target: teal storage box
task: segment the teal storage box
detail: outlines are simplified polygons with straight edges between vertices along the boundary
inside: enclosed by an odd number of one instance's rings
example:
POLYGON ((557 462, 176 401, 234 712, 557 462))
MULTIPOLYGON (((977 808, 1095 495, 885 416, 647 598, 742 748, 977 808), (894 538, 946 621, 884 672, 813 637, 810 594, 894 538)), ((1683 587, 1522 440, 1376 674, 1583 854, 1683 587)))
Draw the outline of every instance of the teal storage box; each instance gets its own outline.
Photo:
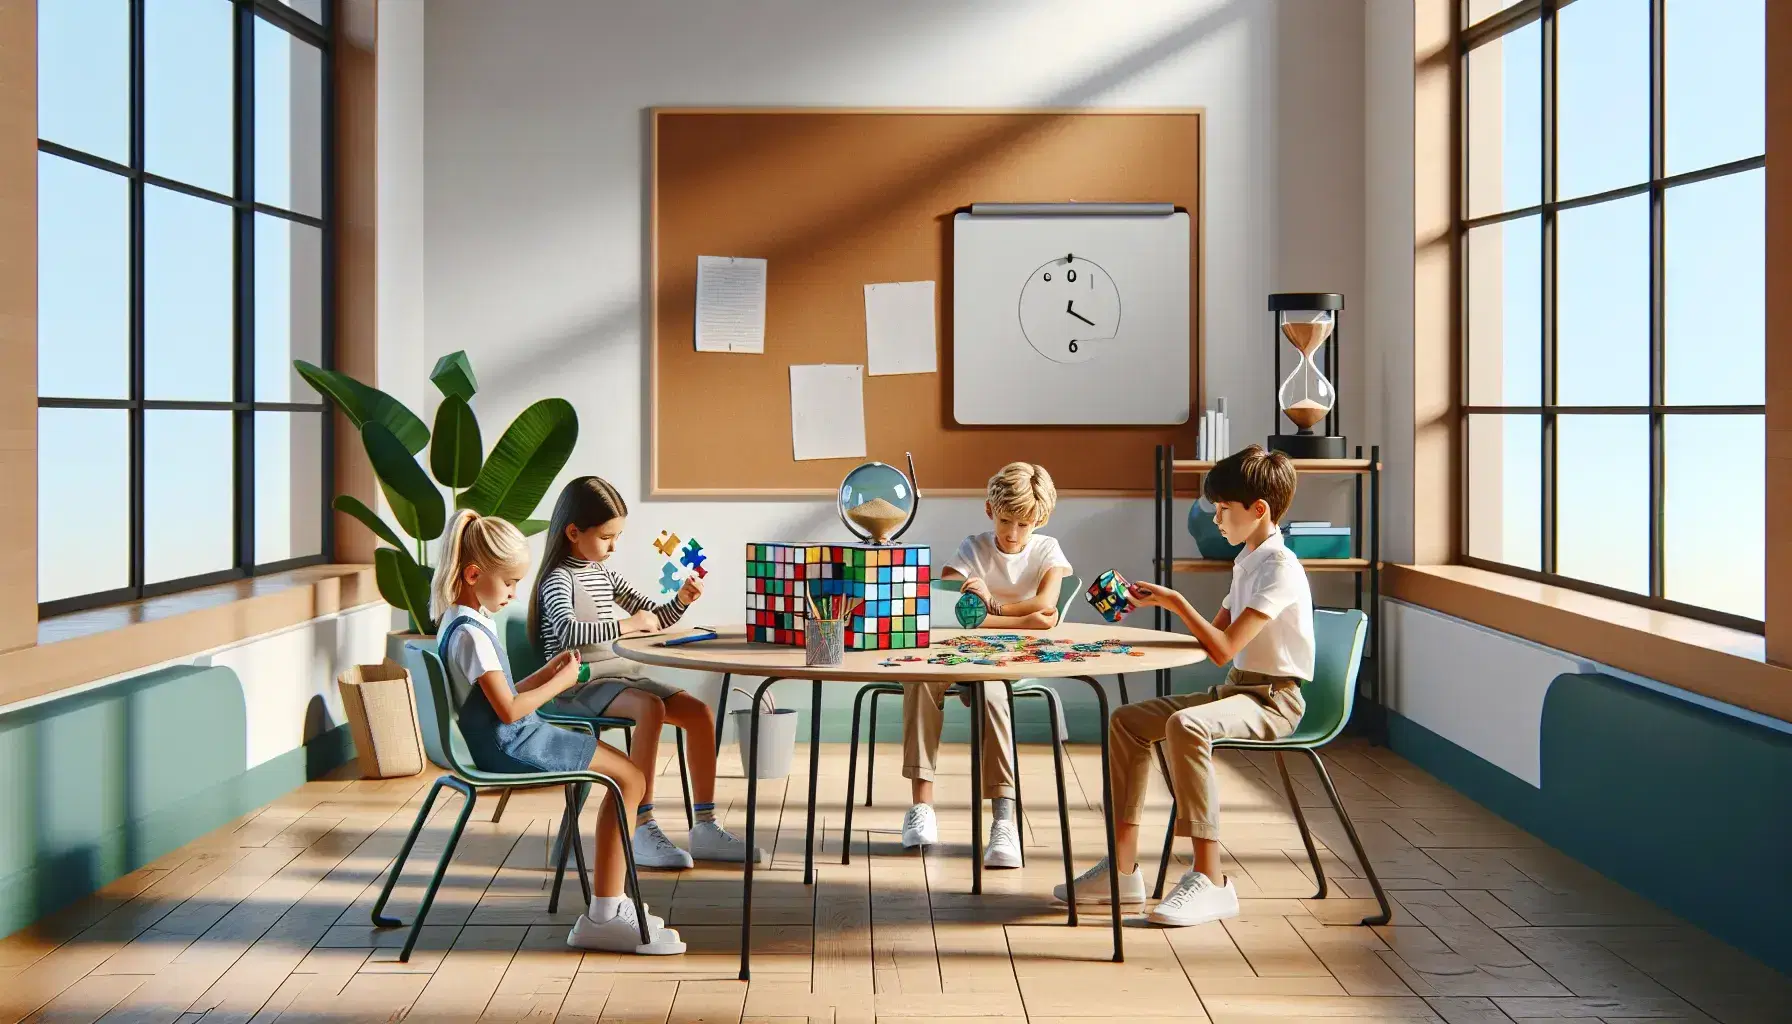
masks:
POLYGON ((1285 543, 1292 552, 1302 559, 1342 559, 1352 557, 1349 529, 1345 526, 1340 533, 1302 533, 1285 536, 1285 543))

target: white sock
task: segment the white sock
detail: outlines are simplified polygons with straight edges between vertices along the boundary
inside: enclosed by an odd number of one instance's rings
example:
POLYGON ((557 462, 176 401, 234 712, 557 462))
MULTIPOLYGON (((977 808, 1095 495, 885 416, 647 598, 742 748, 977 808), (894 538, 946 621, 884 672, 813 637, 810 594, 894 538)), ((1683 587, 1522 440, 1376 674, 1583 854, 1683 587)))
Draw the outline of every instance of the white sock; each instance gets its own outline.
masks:
POLYGON ((587 915, 593 922, 602 923, 615 917, 625 897, 619 896, 600 896, 594 895, 591 900, 587 915))
POLYGON ((993 819, 997 821, 1010 821, 1014 819, 1015 801, 1011 798, 992 798, 991 803, 993 819))

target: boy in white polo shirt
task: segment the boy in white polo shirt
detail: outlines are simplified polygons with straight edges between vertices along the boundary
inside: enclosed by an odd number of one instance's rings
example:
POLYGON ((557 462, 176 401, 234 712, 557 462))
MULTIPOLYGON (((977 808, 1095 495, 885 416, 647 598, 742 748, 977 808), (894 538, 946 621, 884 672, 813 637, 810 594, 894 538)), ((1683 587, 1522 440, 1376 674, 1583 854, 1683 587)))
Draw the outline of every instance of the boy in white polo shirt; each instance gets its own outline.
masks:
MULTIPOLYGON (((1109 759, 1118 864, 1129 866, 1118 881, 1122 903, 1144 903, 1146 890, 1137 863, 1139 828, 1154 742, 1163 742, 1177 808, 1176 832, 1193 838, 1193 867, 1147 917, 1153 924, 1191 926, 1238 915, 1239 905, 1232 881, 1222 879, 1217 825, 1218 797, 1211 746, 1216 738, 1276 739, 1294 732, 1305 710, 1300 685, 1312 676, 1315 651, 1311 594, 1304 569, 1282 540, 1277 524, 1291 502, 1298 481, 1291 461, 1281 453, 1268 453, 1254 445, 1217 463, 1204 479, 1203 493, 1216 507, 1214 522, 1229 543, 1246 545, 1236 559, 1229 593, 1210 623, 1179 592, 1150 584, 1135 583, 1131 592, 1136 604, 1164 607, 1178 614, 1215 664, 1234 663, 1225 683, 1208 692, 1154 699, 1121 707, 1111 716, 1109 759)), ((1075 880, 1076 899, 1084 903, 1106 903, 1111 898, 1105 859, 1075 880)), ((1054 892, 1063 901, 1068 895, 1061 884, 1054 892)))

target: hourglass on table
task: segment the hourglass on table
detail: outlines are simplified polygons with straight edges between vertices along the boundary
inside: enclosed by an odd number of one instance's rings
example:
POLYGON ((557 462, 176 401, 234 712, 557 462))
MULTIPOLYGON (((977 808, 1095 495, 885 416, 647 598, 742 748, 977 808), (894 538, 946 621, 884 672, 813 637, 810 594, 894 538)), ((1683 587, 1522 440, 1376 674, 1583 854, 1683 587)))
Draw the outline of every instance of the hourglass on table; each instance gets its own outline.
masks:
POLYGON ((1282 416, 1277 418, 1277 432, 1269 438, 1269 448, 1299 459, 1344 459, 1347 439, 1336 433, 1337 364, 1336 347, 1338 316, 1345 302, 1339 293, 1280 293, 1268 295, 1268 307, 1274 322, 1275 376, 1278 383, 1277 406, 1282 416), (1282 376, 1284 342, 1294 350, 1297 365, 1286 377, 1282 376), (1293 434, 1282 433, 1283 418, 1297 429, 1293 434))

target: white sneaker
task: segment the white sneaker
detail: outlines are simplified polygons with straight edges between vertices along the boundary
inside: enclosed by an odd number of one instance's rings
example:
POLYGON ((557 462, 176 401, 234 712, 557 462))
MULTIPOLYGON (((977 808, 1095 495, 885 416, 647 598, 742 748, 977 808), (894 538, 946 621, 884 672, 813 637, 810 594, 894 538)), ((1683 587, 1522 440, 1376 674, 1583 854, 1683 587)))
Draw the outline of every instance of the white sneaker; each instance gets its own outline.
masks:
POLYGON ((632 901, 625 899, 619 904, 616 915, 604 922, 594 922, 588 914, 582 914, 569 931, 567 944, 575 948, 594 951, 643 955, 677 955, 686 952, 686 945, 676 930, 654 923, 658 920, 649 914, 649 943, 641 943, 638 922, 632 901))
POLYGON ((693 864, 691 855, 678 847, 665 835, 656 821, 651 820, 635 829, 631 844, 638 869, 680 870, 691 868, 693 864))
MULTIPOLYGON (((716 821, 704 821, 696 824, 690 831, 690 856, 696 860, 745 863, 747 846, 744 840, 725 830, 716 821)), ((765 854, 762 848, 753 847, 753 860, 755 864, 765 863, 765 854)))
POLYGON ((1010 820, 997 820, 992 823, 983 861, 984 868, 1018 868, 1022 866, 1022 858, 1017 823, 1010 820))
POLYGON ((1193 926, 1237 916, 1240 911, 1235 887, 1229 878, 1224 885, 1215 885, 1205 874, 1191 870, 1183 875, 1172 892, 1156 905, 1146 917, 1150 923, 1172 927, 1193 926))
POLYGON ((914 804, 904 817, 901 840, 902 847, 906 849, 921 846, 936 845, 940 842, 937 821, 933 808, 928 804, 914 804))
MULTIPOLYGON (((1109 868, 1107 859, 1103 858, 1074 880, 1077 904, 1110 904, 1111 898, 1108 874, 1109 868)), ((1136 867, 1132 873, 1118 875, 1120 904, 1141 904, 1145 902, 1145 888, 1142 870, 1136 867)), ((1054 887, 1054 898, 1060 902, 1067 902, 1066 888, 1062 883, 1054 887)))

